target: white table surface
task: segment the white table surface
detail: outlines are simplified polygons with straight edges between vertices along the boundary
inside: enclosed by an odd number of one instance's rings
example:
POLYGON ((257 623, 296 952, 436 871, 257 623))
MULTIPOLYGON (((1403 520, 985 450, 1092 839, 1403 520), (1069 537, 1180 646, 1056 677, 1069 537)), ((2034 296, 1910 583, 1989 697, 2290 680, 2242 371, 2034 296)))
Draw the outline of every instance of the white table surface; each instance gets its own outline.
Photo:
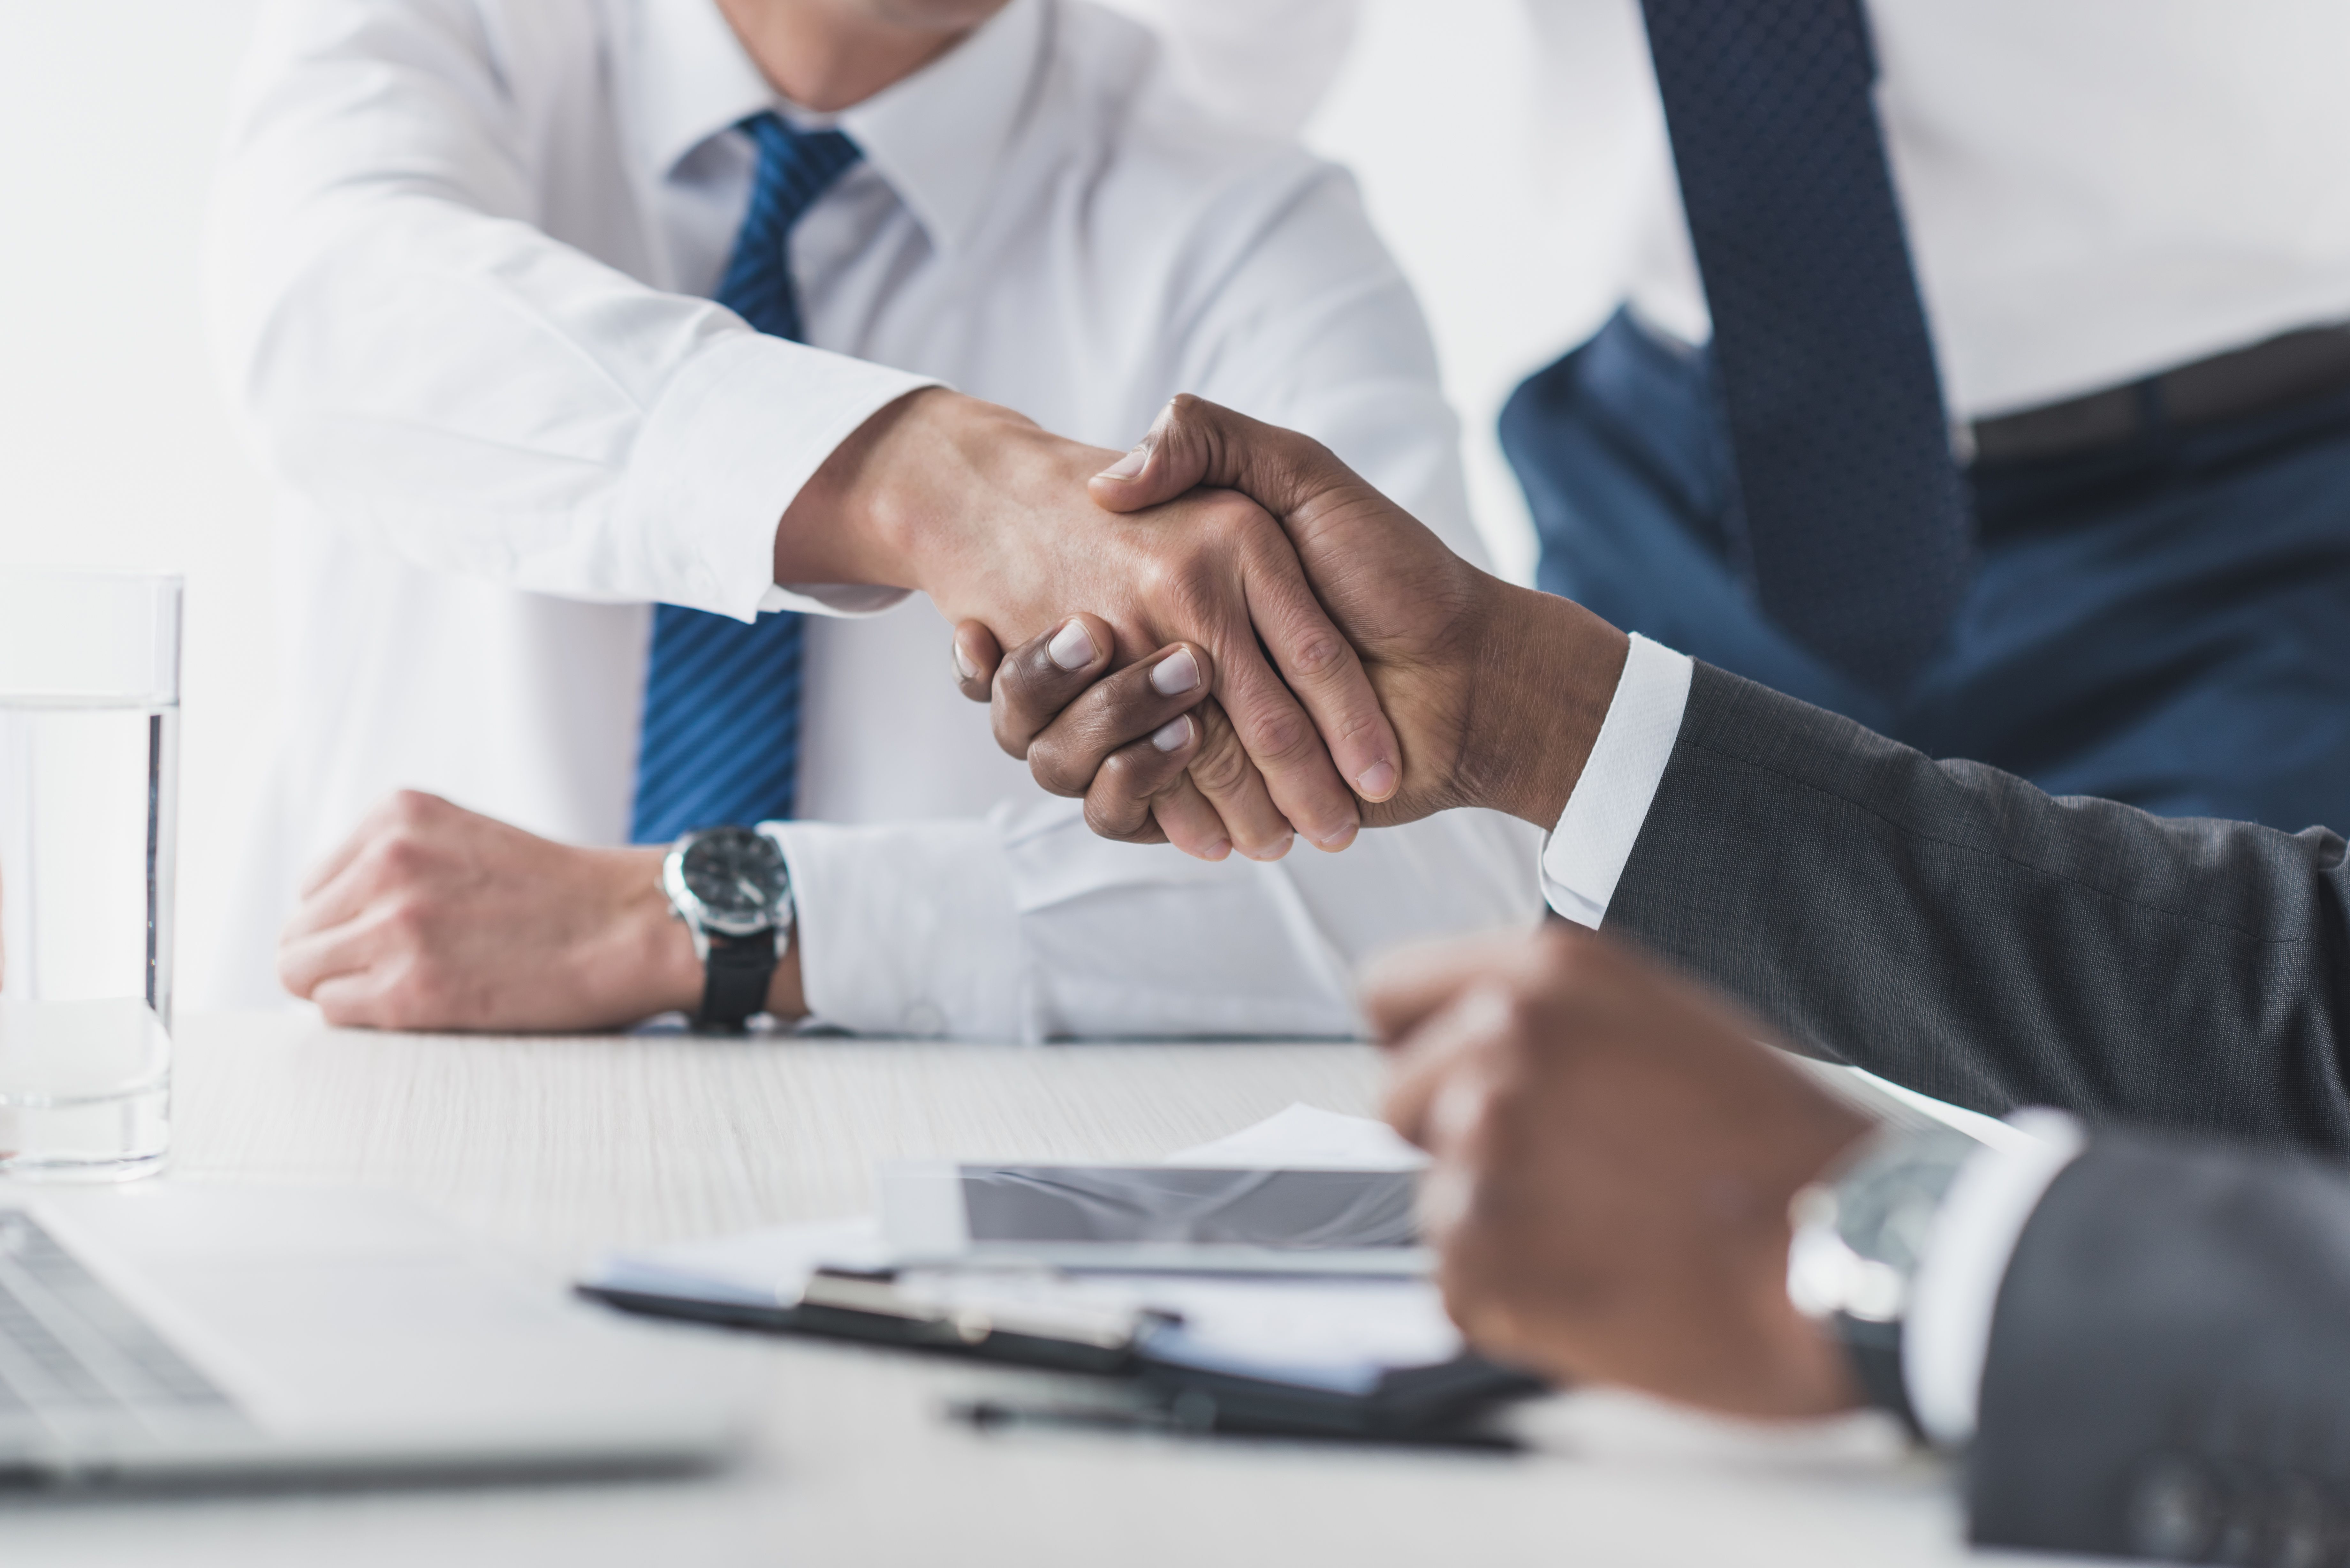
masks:
MULTIPOLYGON (((750 1452, 723 1474, 679 1480, 182 1498, 10 1497, 0 1501, 0 1564, 55 1567, 628 1564, 632 1568, 774 1563, 911 1564, 1927 1564, 1963 1561, 1960 1516, 1940 1465, 1904 1454, 1874 1417, 1814 1428, 1766 1430, 1704 1420, 1618 1395, 1567 1395, 1528 1412, 1537 1450, 1516 1457, 1031 1429, 980 1435, 941 1416, 957 1395, 1018 1388, 1019 1376, 862 1347, 671 1326, 645 1330, 722 1341, 762 1412, 750 1452)), ((864 1210, 877 1160, 997 1156, 1153 1160, 1302 1101, 1343 1112, 1373 1109, 1379 1067, 1368 1047, 1289 1044, 1003 1047, 860 1041, 717 1043, 674 1037, 498 1040, 338 1033, 288 1014, 183 1020, 172 1179, 388 1187, 427 1199, 542 1272, 554 1290, 605 1250, 864 1210)))

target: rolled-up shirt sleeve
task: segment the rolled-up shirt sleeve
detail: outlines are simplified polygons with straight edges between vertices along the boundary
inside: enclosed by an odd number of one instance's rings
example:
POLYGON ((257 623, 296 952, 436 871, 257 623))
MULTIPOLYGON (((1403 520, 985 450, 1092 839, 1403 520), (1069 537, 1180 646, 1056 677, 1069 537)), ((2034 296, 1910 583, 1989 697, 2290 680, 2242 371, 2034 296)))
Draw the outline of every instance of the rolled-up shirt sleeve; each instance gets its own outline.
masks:
POLYGON ((761 607, 848 610, 877 607, 890 596, 775 588, 775 532, 795 493, 847 434, 929 379, 759 334, 718 304, 656 288, 547 231, 515 97, 530 87, 504 71, 478 10, 455 1, 278 5, 265 15, 247 64, 216 199, 211 264, 214 338, 233 394, 274 474, 421 566, 588 601, 664 601, 747 618, 761 607))

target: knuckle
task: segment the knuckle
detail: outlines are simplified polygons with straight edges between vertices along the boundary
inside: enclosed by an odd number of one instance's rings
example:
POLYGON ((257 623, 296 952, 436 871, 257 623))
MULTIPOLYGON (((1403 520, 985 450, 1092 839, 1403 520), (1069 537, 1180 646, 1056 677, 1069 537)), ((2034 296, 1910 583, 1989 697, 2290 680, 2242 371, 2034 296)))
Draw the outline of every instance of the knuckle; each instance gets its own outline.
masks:
POLYGON ((1067 686, 1070 677, 1053 662, 1047 640, 1040 638, 1021 658, 1006 662, 1003 678, 1008 701, 1015 711, 1033 720, 1040 720, 1059 706, 1058 694, 1067 686))
POLYGON ((1268 699, 1253 704, 1251 753, 1274 768, 1285 768, 1303 762, 1320 750, 1319 739, 1301 710, 1286 699, 1268 699))
POLYGON ((389 815, 397 826, 412 828, 423 826, 436 818, 447 804, 437 796, 422 791, 403 788, 395 792, 389 803, 389 815))
POLYGON ((1018 711, 1030 704, 1036 678, 1035 665, 1041 650, 1027 649, 1005 660, 998 667, 989 696, 999 708, 1018 711))
POLYGON ((1212 564, 1201 558, 1168 566, 1155 601, 1183 628, 1203 629, 1221 626, 1228 614, 1227 598, 1212 564))
MULTIPOLYGON (((1308 631, 1294 641, 1286 662, 1292 666, 1289 673, 1297 680, 1315 680, 1345 670, 1353 660, 1353 649, 1333 631, 1320 628, 1308 631)), ((1367 717, 1351 717, 1343 727, 1348 735, 1371 726, 1367 717)))
POLYGON ((1088 795, 1085 801, 1084 816, 1088 829, 1097 836, 1119 842, 1134 841, 1142 822, 1149 820, 1146 813, 1136 811, 1133 801, 1125 797, 1088 795))
POLYGON ((414 898, 402 898, 394 900, 385 908, 381 923, 385 933, 401 948, 421 953, 428 948, 434 922, 432 908, 426 900, 414 898))
POLYGON ((1251 783, 1254 765, 1231 729, 1219 726, 1201 745, 1188 769, 1195 784, 1211 798, 1229 798, 1251 783))
POLYGON ((1162 605, 1177 600, 1187 589, 1191 574, 1191 564, 1156 549, 1145 550, 1128 568, 1130 579, 1142 602, 1147 604, 1162 605))
POLYGON ((1032 748, 1031 739, 1008 721, 1007 715, 1000 711, 993 719, 991 728, 999 749, 1015 760, 1028 761, 1032 748))
POLYGON ((412 829, 403 827, 387 835, 376 842, 371 854, 376 868, 383 879, 396 883, 414 880, 423 873, 430 857, 428 847, 412 829))
POLYGON ((1225 540, 1236 540, 1263 533, 1266 514, 1253 502, 1234 491, 1218 491, 1205 493, 1201 498, 1199 522, 1203 530, 1225 540))
POLYGON ((1030 747, 1028 760, 1032 775, 1040 787, 1054 795, 1066 798, 1080 796, 1087 794, 1092 779, 1070 761, 1058 747, 1036 744, 1030 747))
POLYGON ((1163 785, 1169 770, 1160 755, 1155 752, 1147 756, 1131 746, 1114 753, 1106 760, 1097 776, 1092 794, 1118 802, 1139 802, 1155 794, 1163 785))

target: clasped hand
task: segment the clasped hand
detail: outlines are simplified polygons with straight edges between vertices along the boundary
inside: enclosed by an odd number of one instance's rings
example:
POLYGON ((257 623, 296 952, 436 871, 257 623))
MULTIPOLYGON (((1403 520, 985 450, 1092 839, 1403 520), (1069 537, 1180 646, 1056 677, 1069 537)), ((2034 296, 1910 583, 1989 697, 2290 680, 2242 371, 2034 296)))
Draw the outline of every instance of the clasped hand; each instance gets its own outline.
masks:
MULTIPOLYGON (((1351 701, 1355 680, 1366 682, 1400 767, 1383 791, 1357 785, 1363 824, 1393 826, 1460 805, 1491 806, 1549 826, 1586 760, 1627 652, 1625 636, 1569 601, 1509 586, 1459 557, 1426 527, 1308 439, 1187 396, 1171 403, 1134 452, 1088 481, 1093 502, 1134 522, 1186 505, 1236 504, 1271 530, 1235 527, 1234 548, 1248 551, 1248 576, 1278 583, 1293 597, 1244 600, 1284 674, 1301 661, 1283 648, 1304 648, 1351 701), (1323 650, 1324 628, 1346 645, 1343 660, 1323 650), (1256 607, 1268 601, 1280 610, 1271 624, 1256 607)), ((964 695, 990 704, 996 740, 1054 794, 1083 798, 1094 831, 1123 842, 1170 842, 1194 856, 1220 859, 1229 846, 1287 845, 1284 777, 1301 771, 1295 750, 1260 743, 1279 727, 1230 708, 1235 691, 1269 712, 1254 638, 1227 635, 1218 649, 1190 640, 1165 645, 1119 670, 1109 628, 1079 598, 1073 615, 1009 651, 984 618, 965 619, 955 630, 955 659, 964 695), (1236 651, 1246 663, 1237 679, 1228 665, 1236 651)), ((1309 840, 1336 849, 1347 839, 1308 834, 1309 840)))

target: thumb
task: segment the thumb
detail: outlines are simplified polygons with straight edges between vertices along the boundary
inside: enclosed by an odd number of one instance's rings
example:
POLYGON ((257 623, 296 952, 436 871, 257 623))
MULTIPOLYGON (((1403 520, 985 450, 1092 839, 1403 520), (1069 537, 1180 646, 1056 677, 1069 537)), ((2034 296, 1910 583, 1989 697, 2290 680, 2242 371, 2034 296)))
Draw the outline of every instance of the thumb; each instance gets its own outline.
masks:
POLYGON ((1089 483, 1091 497, 1107 510, 1126 514, 1162 504, 1201 485, 1236 490, 1249 497, 1283 522, 1328 491, 1358 481, 1321 444, 1299 434, 1247 417, 1187 393, 1172 399, 1135 448, 1089 483))

